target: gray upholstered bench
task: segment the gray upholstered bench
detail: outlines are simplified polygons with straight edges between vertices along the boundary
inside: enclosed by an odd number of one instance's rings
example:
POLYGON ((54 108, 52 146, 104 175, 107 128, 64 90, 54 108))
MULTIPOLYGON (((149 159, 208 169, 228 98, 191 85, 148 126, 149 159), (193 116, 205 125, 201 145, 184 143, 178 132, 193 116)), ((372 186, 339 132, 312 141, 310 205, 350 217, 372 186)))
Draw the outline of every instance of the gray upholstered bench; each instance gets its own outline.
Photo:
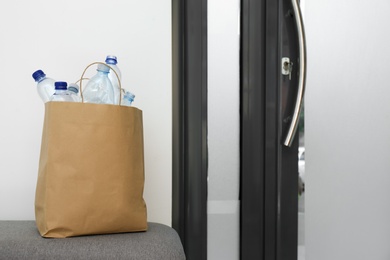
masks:
POLYGON ((183 248, 180 240, 175 230, 165 225, 156 223, 148 223, 149 227, 147 232, 85 236, 60 239, 54 239, 42 238, 38 232, 34 221, 0 221, 0 260, 26 259, 33 260, 80 259, 118 259, 177 260, 185 259, 183 248))

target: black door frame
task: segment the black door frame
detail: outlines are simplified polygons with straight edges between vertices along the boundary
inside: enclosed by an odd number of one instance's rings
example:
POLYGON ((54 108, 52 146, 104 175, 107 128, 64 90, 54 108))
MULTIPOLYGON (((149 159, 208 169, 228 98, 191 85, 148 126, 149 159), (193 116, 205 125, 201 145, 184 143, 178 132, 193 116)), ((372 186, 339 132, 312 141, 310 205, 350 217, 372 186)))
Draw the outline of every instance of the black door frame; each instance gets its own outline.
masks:
POLYGON ((265 248, 265 218, 264 214, 265 210, 265 194, 264 190, 265 182, 264 175, 265 153, 264 149, 265 145, 265 139, 256 137, 265 137, 265 112, 264 108, 265 98, 265 90, 263 87, 265 79, 265 46, 263 42, 265 38, 265 1, 259 1, 243 0, 241 3, 241 63, 240 69, 241 79, 241 102, 241 127, 240 136, 241 142, 240 173, 240 220, 240 259, 263 259, 265 248))
MULTIPOLYGON (((284 116, 279 109, 281 103, 280 76, 280 30, 281 7, 282 0, 241 0, 241 106, 241 172, 240 195, 241 203, 240 259, 291 260, 296 259, 297 243, 297 154, 298 138, 295 138, 292 148, 283 147, 281 140, 284 116), (291 169, 296 172, 290 175, 291 169)), ((207 166, 208 162, 207 147, 207 0, 172 0, 173 106, 173 135, 172 224, 182 241, 188 260, 207 260, 207 166)))
MULTIPOLYGON (((286 101, 281 100, 285 90, 281 88, 281 71, 282 45, 288 48, 294 48, 294 37, 287 38, 282 29, 288 24, 292 24, 290 1, 284 0, 242 0, 241 11, 241 111, 241 235, 240 241, 241 259, 290 260, 296 260, 297 256, 298 174, 298 138, 295 138, 291 147, 283 146, 284 129, 288 121, 290 110, 282 111, 286 101)), ((296 71, 293 72, 291 82, 296 82, 296 71)), ((290 83, 286 83, 290 89, 295 87, 290 83)), ((295 59, 294 64, 299 64, 295 59)))
POLYGON ((172 165, 173 169, 172 210, 172 226, 179 234, 188 260, 198 260, 207 259, 207 165, 208 161, 207 148, 207 0, 172 0, 172 25, 173 91, 173 157, 172 165))

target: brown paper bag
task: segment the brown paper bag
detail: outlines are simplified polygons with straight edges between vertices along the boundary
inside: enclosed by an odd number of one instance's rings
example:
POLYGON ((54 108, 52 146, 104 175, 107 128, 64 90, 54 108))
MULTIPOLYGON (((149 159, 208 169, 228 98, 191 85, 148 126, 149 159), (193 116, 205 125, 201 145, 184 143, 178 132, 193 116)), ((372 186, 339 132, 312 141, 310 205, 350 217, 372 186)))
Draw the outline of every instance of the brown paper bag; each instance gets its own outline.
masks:
POLYGON ((60 102, 48 102, 45 106, 45 114, 35 201, 36 223, 41 236, 59 238, 83 235, 143 231, 147 230, 147 220, 146 205, 143 198, 144 178, 144 164, 142 111, 134 107, 110 105, 60 102))

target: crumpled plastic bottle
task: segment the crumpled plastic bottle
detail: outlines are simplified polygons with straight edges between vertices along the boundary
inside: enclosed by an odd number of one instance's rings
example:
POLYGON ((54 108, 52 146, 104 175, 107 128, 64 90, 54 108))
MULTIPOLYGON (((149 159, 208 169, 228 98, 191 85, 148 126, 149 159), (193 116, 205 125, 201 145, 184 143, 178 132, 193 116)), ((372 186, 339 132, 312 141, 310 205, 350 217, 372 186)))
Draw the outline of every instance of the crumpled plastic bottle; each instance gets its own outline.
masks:
POLYGON ((97 70, 97 74, 92 77, 88 82, 83 90, 82 89, 83 93, 84 103, 110 104, 115 104, 114 91, 113 86, 111 82, 108 77, 109 71, 109 67, 104 64, 98 64, 97 70))
POLYGON ((113 86, 114 90, 114 99, 115 104, 119 104, 120 92, 121 88, 118 79, 118 77, 120 81, 122 76, 121 73, 121 72, 117 64, 117 57, 112 55, 108 55, 105 61, 115 72, 111 71, 109 72, 108 77, 110 80, 113 86))
POLYGON ((41 70, 36 70, 32 75, 32 76, 37 83, 37 90, 39 95, 44 103, 50 101, 52 95, 54 94, 55 90, 55 85, 54 87, 55 80, 46 76, 46 74, 41 70))

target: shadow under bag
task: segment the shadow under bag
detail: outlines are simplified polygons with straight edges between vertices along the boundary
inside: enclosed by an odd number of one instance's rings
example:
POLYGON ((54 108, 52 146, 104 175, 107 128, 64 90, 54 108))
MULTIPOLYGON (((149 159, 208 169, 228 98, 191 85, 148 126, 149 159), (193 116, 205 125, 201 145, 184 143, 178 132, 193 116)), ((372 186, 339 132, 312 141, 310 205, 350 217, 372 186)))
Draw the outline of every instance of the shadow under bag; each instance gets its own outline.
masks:
POLYGON ((143 198, 144 182, 144 153, 142 111, 134 107, 83 103, 57 102, 47 102, 45 106, 45 113, 35 201, 35 208, 36 224, 41 236, 46 237, 60 238, 83 235, 147 231, 147 218, 146 205, 143 198))

